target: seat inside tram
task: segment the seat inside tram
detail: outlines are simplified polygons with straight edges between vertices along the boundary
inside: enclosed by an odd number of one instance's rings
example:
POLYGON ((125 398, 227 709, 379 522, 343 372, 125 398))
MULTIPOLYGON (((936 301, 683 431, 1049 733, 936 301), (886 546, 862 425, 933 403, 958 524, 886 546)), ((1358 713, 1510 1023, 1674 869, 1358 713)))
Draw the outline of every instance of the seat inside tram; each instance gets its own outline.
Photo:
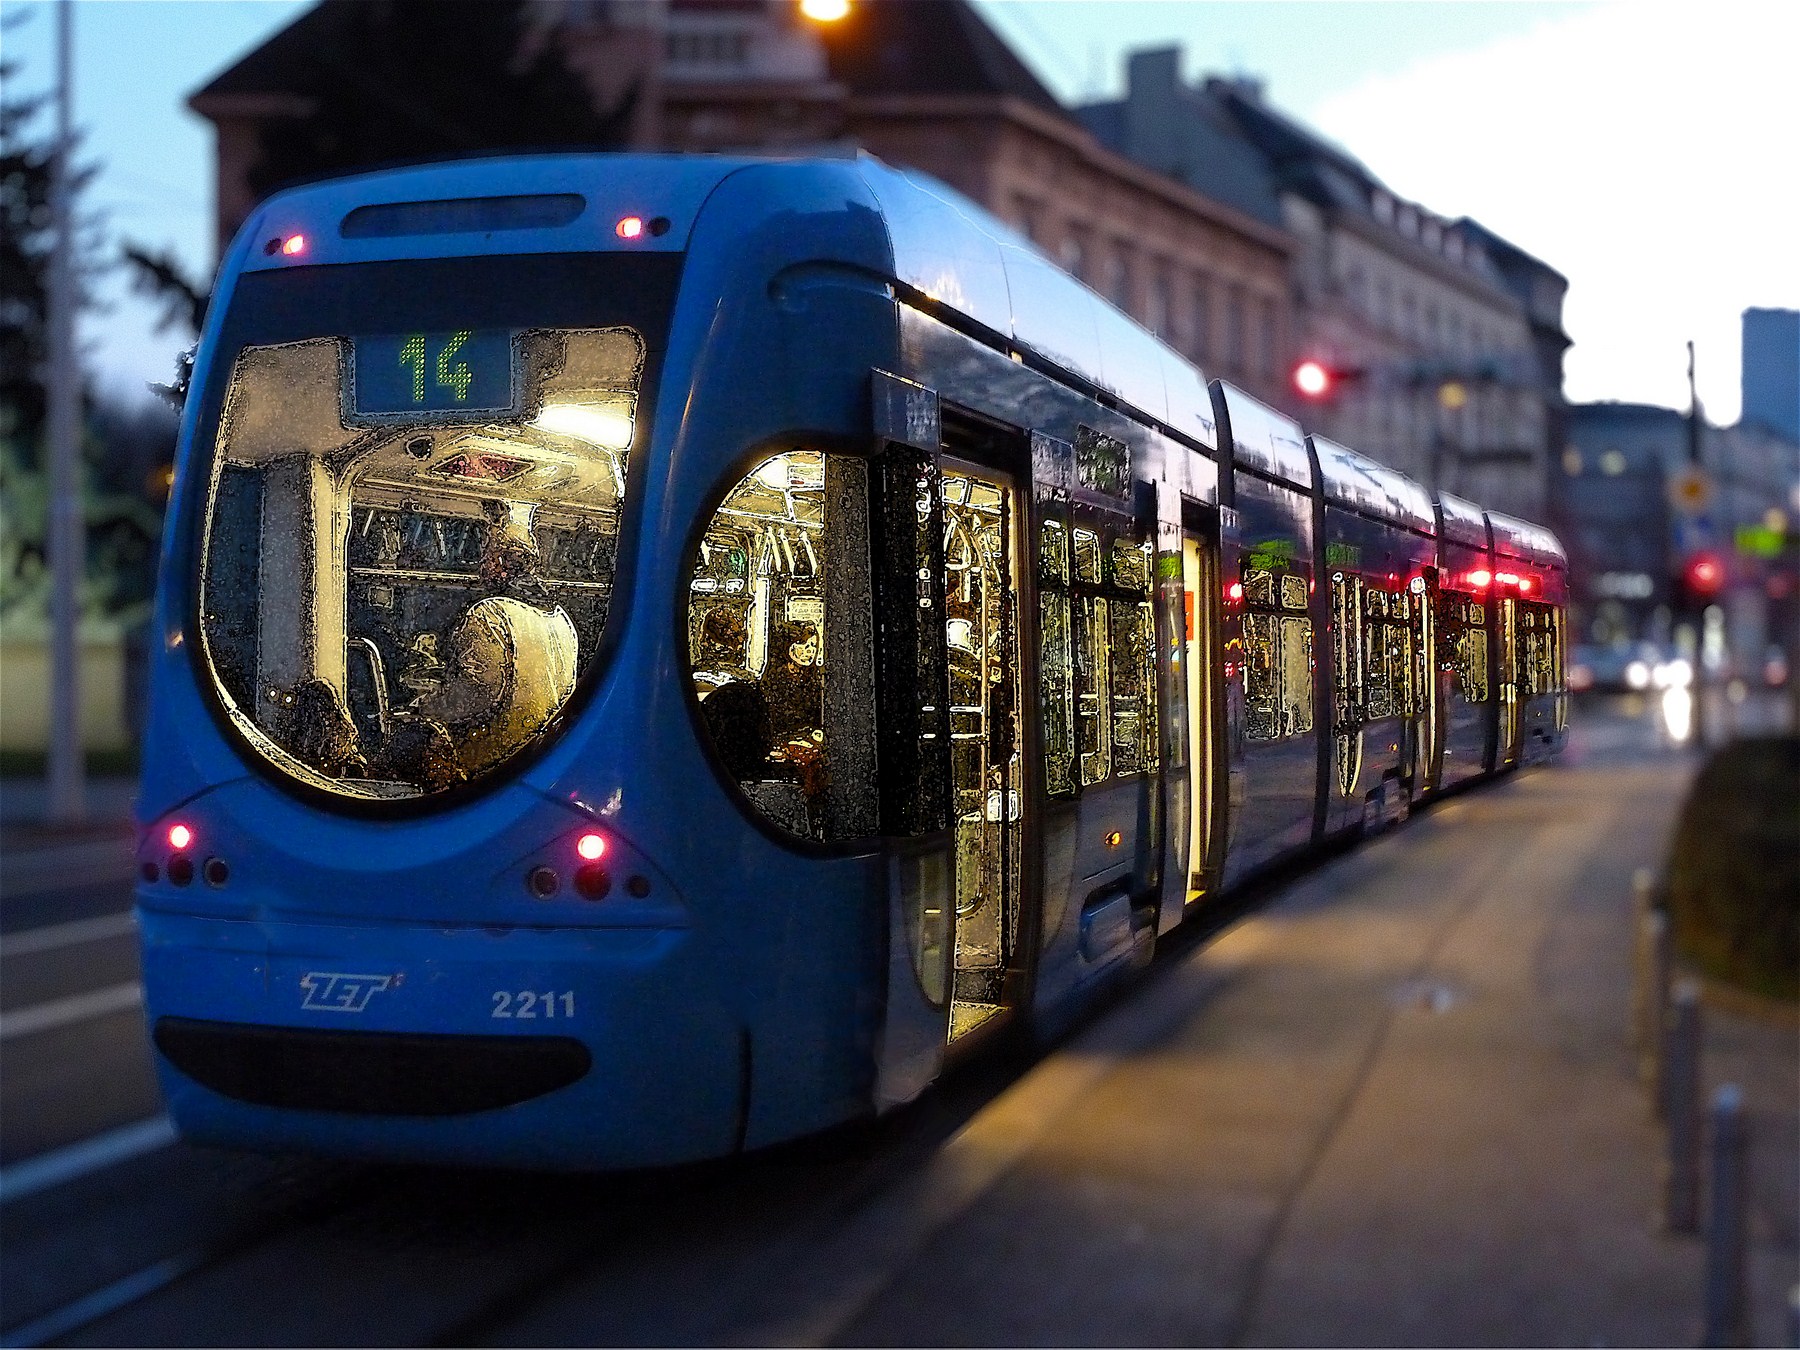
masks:
POLYGON ((339 798, 392 799, 426 796, 480 779, 549 732, 594 656, 609 607, 644 345, 635 330, 613 329, 331 337, 242 350, 234 366, 212 468, 200 587, 202 648, 220 701, 244 741, 291 779, 339 798))

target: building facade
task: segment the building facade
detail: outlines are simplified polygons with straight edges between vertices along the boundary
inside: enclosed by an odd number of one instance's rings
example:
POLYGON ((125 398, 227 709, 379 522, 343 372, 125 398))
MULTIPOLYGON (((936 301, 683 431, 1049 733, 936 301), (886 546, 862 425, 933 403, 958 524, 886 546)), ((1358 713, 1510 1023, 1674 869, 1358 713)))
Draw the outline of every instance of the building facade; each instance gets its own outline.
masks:
POLYGON ((1290 277, 1295 357, 1318 361, 1336 376, 1333 396, 1303 414, 1307 423, 1418 478, 1530 518, 1542 518, 1547 466, 1561 400, 1561 303, 1566 284, 1556 272, 1472 222, 1447 220, 1397 196, 1357 160, 1271 106, 1255 81, 1211 79, 1194 88, 1180 80, 1178 48, 1139 52, 1129 59, 1126 98, 1081 108, 1080 116, 1102 141, 1135 160, 1285 228, 1298 241, 1290 277))
POLYGON ((1742 364, 1741 369, 1742 421, 1762 426, 1790 442, 1800 442, 1800 310, 1753 308, 1745 310, 1742 317, 1742 364))
POLYGON ((1800 480, 1800 446, 1754 423, 1700 427, 1698 466, 1691 458, 1692 424, 1687 414, 1664 408, 1630 403, 1593 403, 1568 408, 1568 442, 1559 459, 1549 518, 1569 552, 1572 584, 1571 629, 1577 640, 1606 644, 1642 640, 1668 644, 1681 612, 1680 579, 1686 562, 1704 551, 1724 566, 1718 604, 1724 645, 1739 673, 1757 671, 1770 645, 1782 648, 1792 669, 1800 644, 1800 577, 1796 573, 1794 493, 1800 480), (1705 488, 1684 501, 1677 482, 1697 473, 1705 488))
MULTIPOLYGON (((799 153, 821 149, 865 149, 891 163, 931 174, 1020 229, 1051 257, 1199 364, 1270 402, 1293 405, 1285 376, 1295 346, 1290 274, 1296 244, 1277 212, 1259 212, 1166 175, 1106 145, 1055 99, 966 0, 862 0, 835 24, 813 23, 792 0, 537 0, 532 41, 557 44, 600 106, 630 108, 619 149, 799 153)), ((380 0, 324 0, 191 97, 190 105, 217 128, 218 237, 222 246, 258 200, 250 184, 266 129, 281 119, 315 115, 301 71, 322 56, 353 59, 332 49, 343 41, 345 7, 380 0)))

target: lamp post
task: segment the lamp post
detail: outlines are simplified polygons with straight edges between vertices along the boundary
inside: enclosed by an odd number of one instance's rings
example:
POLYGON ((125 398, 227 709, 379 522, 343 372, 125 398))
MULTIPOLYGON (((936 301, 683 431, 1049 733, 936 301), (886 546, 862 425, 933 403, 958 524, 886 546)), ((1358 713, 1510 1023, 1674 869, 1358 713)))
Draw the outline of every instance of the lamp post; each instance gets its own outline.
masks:
POLYGON ((57 111, 51 194, 54 243, 49 277, 47 419, 49 438, 50 498, 47 542, 52 579, 51 599, 50 728, 47 762, 49 819, 56 823, 77 823, 84 815, 83 757, 79 715, 79 588, 84 569, 85 546, 80 494, 79 401, 74 328, 76 308, 71 168, 73 0, 61 0, 57 8, 58 58, 57 111))

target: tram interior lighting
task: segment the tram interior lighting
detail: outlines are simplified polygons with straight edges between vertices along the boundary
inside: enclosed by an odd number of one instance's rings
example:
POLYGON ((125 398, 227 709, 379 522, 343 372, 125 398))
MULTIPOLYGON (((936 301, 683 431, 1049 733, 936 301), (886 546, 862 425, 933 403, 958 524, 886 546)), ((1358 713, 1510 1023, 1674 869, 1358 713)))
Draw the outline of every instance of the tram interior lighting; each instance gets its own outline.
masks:
POLYGON ((624 450, 630 447, 635 429, 631 415, 607 407, 583 404, 546 404, 532 423, 535 428, 573 437, 607 449, 624 450))
POLYGON ((307 241, 305 234, 296 234, 285 239, 281 246, 281 252, 287 256, 296 256, 306 251, 307 241))
POLYGON ((620 239, 633 240, 642 236, 645 229, 645 223, 642 217, 635 215, 627 215, 619 220, 615 228, 615 232, 620 239))
POLYGON ((1493 574, 1484 568, 1469 572, 1468 579, 1471 585, 1479 589, 1485 589, 1493 580, 1493 574))
POLYGON ((190 827, 183 823, 175 823, 169 829, 167 835, 168 841, 171 847, 176 850, 184 850, 192 844, 194 837, 194 833, 190 827))
POLYGON ((581 858, 590 862, 599 860, 607 850, 604 838, 596 833, 587 833, 579 837, 575 850, 581 858))

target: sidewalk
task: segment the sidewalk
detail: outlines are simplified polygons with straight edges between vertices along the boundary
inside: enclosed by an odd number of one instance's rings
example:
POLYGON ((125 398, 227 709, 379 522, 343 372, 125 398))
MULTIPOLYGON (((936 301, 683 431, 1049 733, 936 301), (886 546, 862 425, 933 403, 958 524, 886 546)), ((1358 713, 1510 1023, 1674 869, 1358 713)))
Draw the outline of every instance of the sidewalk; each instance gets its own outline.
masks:
MULTIPOLYGON (((706 1293, 679 1312, 632 1313, 631 1287, 604 1269, 573 1283, 505 1329, 503 1344, 697 1343, 887 1345, 1697 1345, 1704 1257, 1698 1239, 1666 1236, 1656 1224, 1662 1144, 1628 1044, 1632 870, 1657 863, 1692 761, 1565 764, 1464 796, 1322 868, 1249 920, 1157 972, 1149 985, 1046 1059, 976 1116, 922 1169, 819 1234, 745 1259, 704 1252, 706 1293)), ((1755 1115, 1754 1344, 1781 1342, 1788 1290, 1800 1276, 1794 1229, 1795 1066, 1800 1040, 1792 1027, 1743 1028, 1717 1015, 1707 1074, 1743 1082, 1755 1115)))

